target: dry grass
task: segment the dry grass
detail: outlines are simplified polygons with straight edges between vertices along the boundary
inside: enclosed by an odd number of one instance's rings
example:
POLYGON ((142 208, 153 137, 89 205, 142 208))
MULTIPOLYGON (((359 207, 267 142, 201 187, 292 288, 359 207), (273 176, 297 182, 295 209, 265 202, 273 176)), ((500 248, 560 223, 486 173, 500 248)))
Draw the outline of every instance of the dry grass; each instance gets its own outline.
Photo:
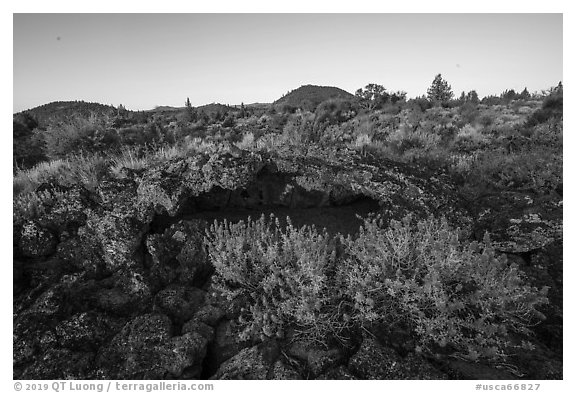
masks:
POLYGON ((80 154, 64 159, 59 159, 40 163, 31 169, 25 170, 18 170, 13 179, 13 190, 14 196, 25 194, 35 191, 39 185, 47 183, 67 187, 77 184, 79 184, 90 190, 95 189, 102 175, 106 172, 108 165, 108 161, 106 157, 100 154, 80 154))

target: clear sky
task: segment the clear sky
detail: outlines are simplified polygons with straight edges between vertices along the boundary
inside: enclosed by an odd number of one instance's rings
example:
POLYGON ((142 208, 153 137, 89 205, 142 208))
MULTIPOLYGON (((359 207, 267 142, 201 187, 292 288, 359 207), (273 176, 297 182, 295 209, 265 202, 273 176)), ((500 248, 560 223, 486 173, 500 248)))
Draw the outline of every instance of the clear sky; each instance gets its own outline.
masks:
POLYGON ((13 59, 14 112, 58 100, 83 100, 115 105, 122 104, 133 110, 150 109, 157 105, 183 106, 187 96, 195 106, 213 102, 232 104, 274 101, 288 91, 305 84, 337 86, 352 93, 369 83, 383 84, 388 90, 404 90, 412 97, 424 94, 437 73, 441 73, 456 93, 476 89, 480 96, 499 93, 510 88, 521 90, 526 86, 531 91, 546 89, 562 81, 562 14, 14 14, 13 59))

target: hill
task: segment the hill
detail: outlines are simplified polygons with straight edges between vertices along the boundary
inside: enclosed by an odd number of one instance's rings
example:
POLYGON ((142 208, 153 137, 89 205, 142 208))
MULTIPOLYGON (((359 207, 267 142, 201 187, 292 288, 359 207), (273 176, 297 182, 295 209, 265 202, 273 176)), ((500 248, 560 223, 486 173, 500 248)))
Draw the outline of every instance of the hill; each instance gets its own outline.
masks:
POLYGON ((164 106, 157 106, 154 108, 146 111, 149 112, 172 112, 184 110, 184 107, 180 107, 164 106))
POLYGON ((288 93, 273 103, 274 106, 285 105, 289 105, 295 107, 302 107, 307 105, 314 108, 320 103, 329 99, 339 98, 346 99, 354 99, 355 96, 337 87, 326 86, 304 85, 288 93))
POLYGON ((112 106, 98 103, 79 101, 56 101, 23 111, 14 115, 15 116, 26 114, 31 116, 38 122, 38 126, 42 128, 51 123, 64 121, 69 118, 78 116, 87 117, 93 114, 116 114, 116 108, 112 106))
POLYGON ((205 105, 196 107, 196 110, 203 113, 210 114, 218 112, 224 113, 231 112, 235 112, 240 110, 239 106, 237 107, 222 104, 218 103, 213 103, 205 105))
POLYGON ((268 103, 263 103, 255 102, 257 103, 244 104, 246 108, 256 108, 260 109, 267 108, 272 104, 268 103))

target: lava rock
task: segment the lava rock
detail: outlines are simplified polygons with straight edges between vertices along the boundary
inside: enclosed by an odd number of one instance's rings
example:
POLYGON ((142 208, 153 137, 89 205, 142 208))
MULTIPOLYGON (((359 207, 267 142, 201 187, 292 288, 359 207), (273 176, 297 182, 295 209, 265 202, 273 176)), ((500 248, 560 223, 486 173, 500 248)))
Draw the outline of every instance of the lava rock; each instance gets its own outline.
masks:
POLYGON ((232 357, 242 350, 242 349, 250 346, 250 342, 240 341, 239 338, 239 329, 234 321, 226 320, 219 323, 216 329, 214 342, 210 345, 209 351, 211 355, 211 359, 210 359, 212 368, 218 368, 223 362, 232 357))
POLYGON ((306 362, 308 370, 311 372, 312 376, 317 376, 323 373, 327 370, 334 367, 344 361, 344 354, 339 348, 332 348, 328 349, 315 345, 299 341, 296 341, 289 346, 287 350, 287 355, 297 358, 306 362))
POLYGON ((457 359, 453 360, 448 360, 446 364, 447 367, 446 372, 450 374, 453 378, 471 380, 514 380, 519 378, 517 376, 505 370, 496 368, 486 364, 469 362, 462 360, 457 359))
POLYGON ((93 368, 94 354, 89 352, 79 352, 66 349, 49 349, 36 361, 25 369, 18 379, 51 380, 77 379, 86 380, 94 379, 93 368))
POLYGON ((416 379, 420 380, 437 379, 446 379, 445 375, 430 365, 425 360, 413 355, 402 358, 391 348, 384 347, 375 340, 371 338, 365 338, 358 352, 349 359, 348 368, 361 379, 381 379, 385 380, 406 379, 416 379))
POLYGON ((93 312, 85 312, 75 315, 59 323, 55 328, 56 336, 59 343, 60 347, 78 350, 91 351, 97 350, 102 343, 119 331, 122 326, 122 320, 115 319, 99 313, 93 312))
POLYGON ((96 278, 102 278, 106 271, 106 267, 101 250, 98 244, 94 242, 94 238, 75 236, 60 242, 57 248, 57 258, 64 262, 74 270, 84 273, 87 277, 96 278))
POLYGON ((194 318, 186 323, 182 326, 182 334, 192 333, 195 332, 206 338, 209 342, 213 341, 215 336, 215 332, 214 328, 194 318))
POLYGON ((197 320, 202 322, 210 326, 215 327, 221 320, 224 316, 224 311, 220 308, 210 304, 206 304, 196 312, 195 317, 197 320))
POLYGON ((112 339, 111 343, 100 352, 97 361, 99 368, 99 375, 108 379, 154 379, 177 378, 189 367, 201 364, 206 354, 207 340, 197 333, 188 333, 181 336, 172 337, 172 325, 168 317, 162 314, 145 314, 135 318, 124 326, 120 332, 112 339))
POLYGON ((327 370, 326 372, 318 376, 316 379, 321 380, 356 380, 357 378, 348 370, 346 366, 340 366, 327 370))
POLYGON ((118 271, 113 276, 106 280, 107 282, 106 286, 98 290, 94 295, 94 302, 97 307, 107 312, 122 316, 132 316, 143 312, 149 307, 152 301, 152 294, 150 286, 143 274, 136 271, 129 271, 118 271))
POLYGON ((165 313, 177 322, 184 322, 191 319, 204 303, 205 299, 205 292, 197 288, 181 286, 172 286, 160 291, 155 297, 154 302, 159 311, 165 313))
POLYGON ((58 242, 57 237, 49 230, 32 221, 29 221, 23 225, 20 235, 20 241, 19 248, 23 256, 28 257, 42 257, 49 256, 55 253, 58 242))
POLYGON ((277 342, 268 342, 249 348, 245 348, 222 364, 216 373, 211 379, 240 380, 246 379, 251 380, 258 380, 271 379, 274 375, 274 370, 276 369, 277 376, 286 375, 294 376, 284 364, 275 364, 279 354, 279 348, 277 342))

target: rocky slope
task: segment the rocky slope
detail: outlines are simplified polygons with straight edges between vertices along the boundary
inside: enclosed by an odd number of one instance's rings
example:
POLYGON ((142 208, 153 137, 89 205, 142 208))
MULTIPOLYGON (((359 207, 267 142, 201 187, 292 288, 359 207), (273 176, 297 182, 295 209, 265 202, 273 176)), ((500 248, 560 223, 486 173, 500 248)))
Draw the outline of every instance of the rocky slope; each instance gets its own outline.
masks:
POLYGON ((119 178, 108 178, 91 191, 76 186, 67 188, 45 184, 36 192, 43 197, 35 210, 21 214, 15 199, 14 232, 14 379, 184 379, 207 378, 230 379, 371 379, 518 378, 561 378, 562 318, 561 274, 562 260, 561 203, 557 200, 527 200, 525 195, 506 195, 480 201, 469 210, 447 178, 416 167, 354 155, 349 152, 331 155, 315 154, 305 157, 284 157, 238 151, 229 151, 175 159, 144 171, 125 170, 119 178), (549 321, 539 327, 537 349, 508 371, 452 359, 428 359, 372 336, 363 337, 354 348, 325 348, 295 341, 242 342, 237 339, 235 321, 240 305, 222 301, 211 285, 212 268, 202 245, 207 221, 201 218, 204 212, 233 209, 256 212, 275 207, 297 209, 348 206, 359 200, 371 200, 384 218, 401 218, 409 212, 417 216, 446 216, 453 224, 467 229, 472 236, 487 230, 493 232, 501 251, 519 260, 537 284, 551 286, 553 300, 547 312, 549 321))

